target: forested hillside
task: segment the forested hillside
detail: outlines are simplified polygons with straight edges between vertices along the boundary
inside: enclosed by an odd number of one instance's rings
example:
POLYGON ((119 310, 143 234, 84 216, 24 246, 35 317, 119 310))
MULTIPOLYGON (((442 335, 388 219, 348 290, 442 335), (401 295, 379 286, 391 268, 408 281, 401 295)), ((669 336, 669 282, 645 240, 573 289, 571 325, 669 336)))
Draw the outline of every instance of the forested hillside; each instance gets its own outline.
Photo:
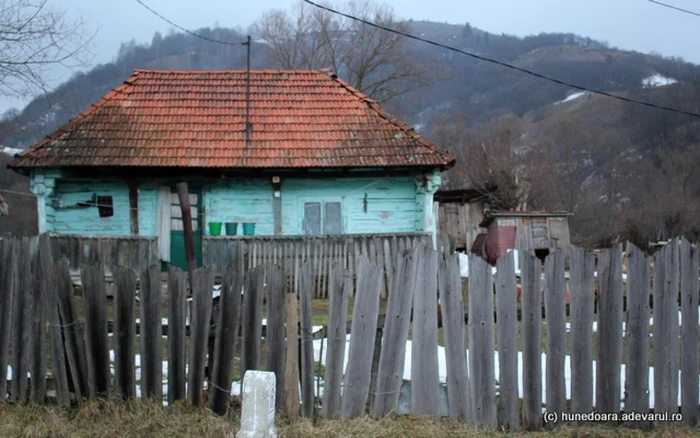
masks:
MULTIPOLYGON (((452 187, 470 186, 480 188, 499 186, 497 193, 488 193, 495 207, 560 208, 575 212, 574 227, 575 240, 593 245, 630 236, 641 242, 683 233, 697 237, 700 229, 692 215, 700 210, 700 176, 695 173, 694 162, 700 169, 700 127, 695 118, 593 95, 416 41, 403 41, 410 53, 435 70, 427 84, 382 102, 385 107, 455 154, 460 164, 447 175, 446 184, 452 187)), ((411 20, 403 25, 419 36, 589 88, 693 112, 700 112, 700 68, 681 60, 618 50, 598 41, 571 34, 543 34, 523 38, 488 33, 470 25, 457 25, 411 20)), ((167 35, 155 34, 150 44, 124 43, 112 62, 75 75, 49 96, 38 97, 22 110, 9 112, 1 119, 0 146, 23 149, 59 127, 127 78, 134 68, 195 70, 244 69, 245 46, 217 44, 184 33, 172 32, 167 35)), ((267 41, 254 33, 252 68, 280 68, 280 64, 267 41)), ((245 35, 232 29, 209 28, 196 31, 207 38, 234 43, 244 41, 245 35)), ((0 174, 0 182, 12 179, 0 174)))

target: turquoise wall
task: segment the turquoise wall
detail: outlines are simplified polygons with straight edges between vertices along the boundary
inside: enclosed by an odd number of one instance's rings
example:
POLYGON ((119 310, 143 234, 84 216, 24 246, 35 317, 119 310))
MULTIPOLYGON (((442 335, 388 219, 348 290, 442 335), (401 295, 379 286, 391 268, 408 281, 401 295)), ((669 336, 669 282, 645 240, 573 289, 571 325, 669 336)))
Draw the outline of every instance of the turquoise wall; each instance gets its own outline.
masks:
MULTIPOLYGON (((47 225, 49 231, 61 233, 106 235, 130 235, 130 210, 127 185, 122 181, 109 180, 95 181, 63 180, 59 179, 56 184, 52 198, 47 200, 48 204, 52 207, 53 217, 47 217, 47 225), (89 201, 95 193, 100 196, 113 196, 114 215, 110 217, 99 217, 98 207, 87 207, 73 208, 76 204, 89 201)), ((139 194, 139 234, 146 236, 155 236, 155 217, 157 201, 157 193, 155 184, 145 184, 140 187, 139 194)))
MULTIPOLYGON (((418 190, 413 177, 388 178, 287 179, 283 179, 281 192, 282 212, 282 232, 286 235, 303 234, 304 202, 340 202, 342 207, 343 233, 355 234, 423 231, 425 195, 418 190)), ((59 178, 47 202, 46 215, 47 230, 62 233, 116 235, 130 235, 130 222, 127 184, 120 180, 64 180, 59 178), (65 208, 91 199, 93 193, 102 196, 113 196, 114 216, 100 219, 97 207, 75 208, 65 208)), ((273 210, 273 190, 269 179, 235 179, 217 182, 203 186, 205 222, 256 222, 255 235, 274 235, 273 210)), ((156 232, 157 190, 160 182, 142 183, 139 192, 139 230, 141 235, 154 236, 156 232)), ((243 234, 240 225, 238 233, 243 234)))

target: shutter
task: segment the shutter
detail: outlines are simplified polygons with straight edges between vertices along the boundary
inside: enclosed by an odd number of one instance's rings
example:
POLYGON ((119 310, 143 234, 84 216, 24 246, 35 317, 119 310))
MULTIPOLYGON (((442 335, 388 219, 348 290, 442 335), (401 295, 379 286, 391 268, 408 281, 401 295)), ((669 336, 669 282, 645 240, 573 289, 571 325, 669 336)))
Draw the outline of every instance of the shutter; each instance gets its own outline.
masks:
POLYGON ((325 205, 324 234, 342 234, 342 229, 341 208, 341 204, 338 202, 326 202, 325 205))
POLYGON ((309 235, 316 235, 321 234, 321 203, 317 202, 310 202, 304 204, 304 234, 309 235))

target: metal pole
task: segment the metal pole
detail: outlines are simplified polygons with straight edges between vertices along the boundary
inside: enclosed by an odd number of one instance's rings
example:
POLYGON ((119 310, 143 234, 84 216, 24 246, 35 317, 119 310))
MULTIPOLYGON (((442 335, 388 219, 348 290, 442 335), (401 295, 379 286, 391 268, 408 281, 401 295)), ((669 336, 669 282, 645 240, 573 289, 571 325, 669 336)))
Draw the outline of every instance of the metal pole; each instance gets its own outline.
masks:
POLYGON ((249 145, 252 129, 250 122, 250 78, 251 56, 251 36, 249 35, 245 44, 247 47, 247 53, 246 76, 246 108, 245 119, 246 131, 246 149, 249 145))

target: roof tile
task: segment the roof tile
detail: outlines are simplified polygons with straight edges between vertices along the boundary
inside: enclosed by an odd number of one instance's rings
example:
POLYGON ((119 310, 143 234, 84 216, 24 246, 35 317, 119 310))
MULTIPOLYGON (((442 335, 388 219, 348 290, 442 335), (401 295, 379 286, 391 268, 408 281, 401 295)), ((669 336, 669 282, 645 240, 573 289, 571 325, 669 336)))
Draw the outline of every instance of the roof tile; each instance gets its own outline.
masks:
POLYGON ((250 120, 252 127, 250 142, 246 145, 245 124, 246 71, 168 71, 136 70, 131 77, 58 130, 16 157, 10 165, 16 168, 85 166, 271 168, 451 166, 455 161, 446 152, 416 133, 411 127, 386 113, 377 103, 333 75, 323 71, 251 71, 250 120))

